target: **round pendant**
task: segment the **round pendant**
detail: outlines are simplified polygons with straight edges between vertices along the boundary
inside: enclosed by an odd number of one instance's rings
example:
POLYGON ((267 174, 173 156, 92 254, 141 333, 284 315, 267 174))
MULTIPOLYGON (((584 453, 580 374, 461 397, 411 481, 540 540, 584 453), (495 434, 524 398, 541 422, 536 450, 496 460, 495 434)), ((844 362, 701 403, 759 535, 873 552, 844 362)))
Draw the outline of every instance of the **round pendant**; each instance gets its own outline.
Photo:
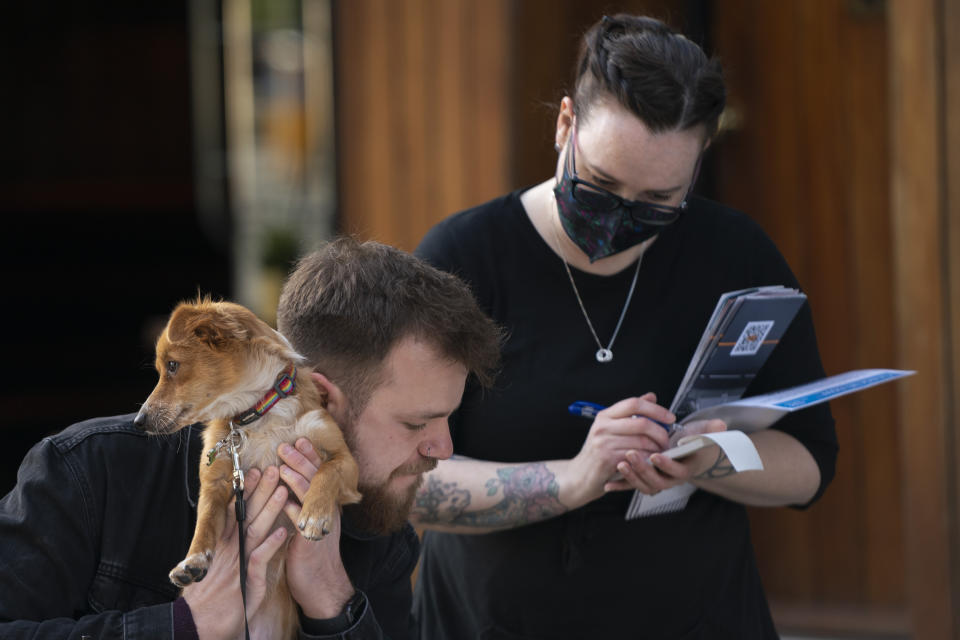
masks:
POLYGON ((596 358, 598 362, 603 363, 610 362, 613 358, 613 354, 611 350, 607 348, 600 348, 596 353, 596 358))

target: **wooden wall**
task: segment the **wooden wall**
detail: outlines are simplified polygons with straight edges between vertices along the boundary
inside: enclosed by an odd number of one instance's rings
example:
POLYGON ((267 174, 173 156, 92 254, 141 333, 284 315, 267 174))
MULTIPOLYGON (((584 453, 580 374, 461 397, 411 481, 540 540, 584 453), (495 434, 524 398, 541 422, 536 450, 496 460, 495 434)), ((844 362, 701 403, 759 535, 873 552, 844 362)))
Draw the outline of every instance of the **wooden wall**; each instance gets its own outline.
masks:
MULTIPOLYGON (((727 0, 714 16, 715 42, 726 69, 737 126, 716 145, 719 198, 755 216, 781 249, 811 300, 824 367, 829 374, 865 367, 889 367, 897 365, 890 220, 886 21, 883 11, 857 11, 845 0, 775 3, 758 0, 727 0)), ((823 499, 807 512, 754 509, 750 514, 764 580, 779 615, 793 625, 815 626, 818 613, 860 629, 877 626, 893 630, 907 628, 898 431, 897 389, 890 385, 831 402, 841 451, 834 482, 823 499)))
POLYGON ((908 591, 913 631, 918 639, 960 638, 960 603, 958 461, 956 390, 960 368, 955 331, 960 325, 960 270, 957 256, 960 251, 960 199, 958 195, 958 156, 960 53, 957 31, 960 21, 956 2, 929 0, 897 0, 890 3, 890 101, 892 225, 897 341, 899 361, 921 373, 900 389, 900 427, 906 559, 905 585, 908 591))
MULTIPOLYGON (((960 17, 954 2, 842 0, 716 0, 638 2, 610 2, 602 9, 652 13, 687 31, 721 57, 728 77, 732 128, 713 146, 699 190, 745 210, 764 226, 791 263, 812 304, 826 372, 869 367, 915 368, 917 377, 832 402, 841 449, 836 478, 823 500, 807 511, 751 509, 758 561, 779 624, 783 629, 939 638, 957 637, 955 614, 960 569, 957 500, 960 488, 951 397, 960 384, 960 346, 953 346, 951 330, 960 315, 959 156, 943 140, 960 141, 960 120, 949 115, 960 108, 959 43, 947 36, 960 17)), ((553 167, 552 135, 556 106, 567 84, 579 34, 601 15, 601 9, 575 0, 353 0, 336 4, 338 138, 341 229, 411 249, 432 223, 459 209, 545 178, 553 167)))
POLYGON ((412 250, 428 228, 446 214, 496 196, 507 188, 510 127, 506 97, 509 48, 507 23, 509 3, 505 0, 408 0, 365 0, 335 4, 336 97, 337 135, 341 230, 412 250))
MULTIPOLYGON (((571 0, 350 0, 335 3, 336 101, 340 230, 412 250, 433 224, 454 212, 498 196, 511 189, 541 181, 551 174, 555 160, 553 132, 557 109, 573 65, 580 33, 603 14, 601 8, 571 0)), ((684 15, 679 3, 666 0, 635 0, 608 5, 607 10, 646 11, 665 17, 684 15)))

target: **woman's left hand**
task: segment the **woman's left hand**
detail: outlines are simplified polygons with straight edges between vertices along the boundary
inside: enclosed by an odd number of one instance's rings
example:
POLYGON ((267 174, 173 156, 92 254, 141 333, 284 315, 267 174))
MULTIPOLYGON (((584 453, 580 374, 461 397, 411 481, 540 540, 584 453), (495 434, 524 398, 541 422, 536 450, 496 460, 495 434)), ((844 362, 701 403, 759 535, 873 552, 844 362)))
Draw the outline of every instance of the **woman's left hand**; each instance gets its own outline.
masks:
MULTIPOLYGON (((617 470, 622 478, 609 481, 604 487, 605 491, 635 489, 647 495, 653 495, 671 487, 686 483, 709 467, 716 460, 716 444, 701 449, 681 459, 673 459, 659 453, 655 453, 647 457, 636 451, 628 451, 624 459, 617 464, 617 470)), ((671 438, 671 443, 675 444, 680 438, 699 434, 725 431, 727 427, 722 420, 704 420, 684 425, 680 433, 671 438)))

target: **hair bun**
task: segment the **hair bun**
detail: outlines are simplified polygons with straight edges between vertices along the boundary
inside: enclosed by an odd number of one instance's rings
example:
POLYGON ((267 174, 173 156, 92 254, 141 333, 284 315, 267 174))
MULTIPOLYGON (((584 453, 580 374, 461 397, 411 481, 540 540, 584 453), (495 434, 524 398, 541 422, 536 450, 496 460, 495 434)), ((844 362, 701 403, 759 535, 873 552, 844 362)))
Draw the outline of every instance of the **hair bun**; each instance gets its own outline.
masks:
POLYGON ((698 45, 655 18, 622 14, 605 15, 584 34, 575 71, 573 96, 575 113, 583 118, 596 101, 611 97, 637 116, 656 133, 677 128, 684 130, 704 124, 707 136, 712 136, 716 130, 726 97, 722 74, 718 63, 708 58, 698 45))

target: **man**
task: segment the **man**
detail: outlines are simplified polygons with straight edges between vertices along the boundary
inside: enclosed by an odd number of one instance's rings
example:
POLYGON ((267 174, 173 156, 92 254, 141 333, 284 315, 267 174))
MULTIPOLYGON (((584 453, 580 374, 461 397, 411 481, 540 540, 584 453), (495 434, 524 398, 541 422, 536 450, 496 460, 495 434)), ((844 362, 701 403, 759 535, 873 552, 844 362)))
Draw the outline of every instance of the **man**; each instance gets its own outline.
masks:
MULTIPOLYGON (((328 537, 314 542, 294 535, 288 545, 288 587, 300 606, 302 637, 374 638, 407 636, 411 598, 410 576, 418 556, 418 541, 406 519, 422 474, 452 454, 447 418, 459 403, 467 376, 488 385, 499 354, 499 333, 461 282, 400 251, 379 244, 340 238, 300 261, 284 288, 278 314, 280 329, 316 370, 312 380, 327 394, 329 412, 340 425, 359 466, 362 503, 348 507, 328 537)), ((279 449, 283 465, 249 473, 246 481, 248 574, 246 612, 241 604, 237 534, 232 507, 225 515, 229 523, 207 576, 178 594, 166 575, 187 550, 194 527, 200 451, 198 428, 187 428, 171 439, 148 437, 133 425, 133 414, 78 423, 33 447, 20 469, 16 488, 0 502, 0 637, 9 638, 240 638, 246 614, 253 638, 258 636, 257 606, 263 600, 265 563, 285 544, 283 530, 268 527, 281 509, 294 516, 319 461, 303 441, 279 449)))

